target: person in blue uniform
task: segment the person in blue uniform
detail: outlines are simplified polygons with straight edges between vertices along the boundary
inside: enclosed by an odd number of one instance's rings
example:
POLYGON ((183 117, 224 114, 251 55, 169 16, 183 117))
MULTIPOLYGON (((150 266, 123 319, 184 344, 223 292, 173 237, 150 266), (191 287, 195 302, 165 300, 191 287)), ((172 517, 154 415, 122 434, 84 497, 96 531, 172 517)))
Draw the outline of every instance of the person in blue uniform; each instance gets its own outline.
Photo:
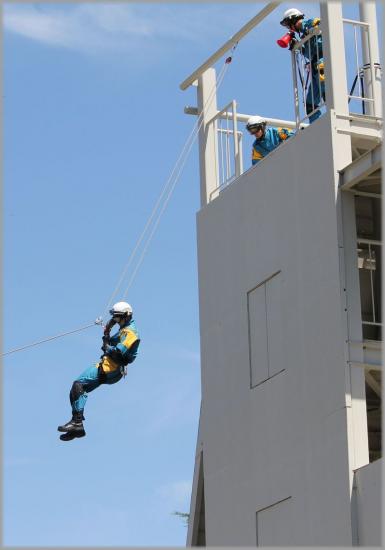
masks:
POLYGON ((252 149, 252 164, 255 165, 263 158, 267 156, 270 152, 277 148, 280 144, 292 136, 295 133, 287 128, 282 128, 268 127, 265 119, 257 115, 249 118, 246 125, 248 132, 255 137, 252 149))
MULTIPOLYGON (((322 35, 318 34, 310 38, 302 47, 302 53, 309 65, 311 77, 306 97, 306 112, 309 116, 309 122, 312 123, 322 115, 319 108, 322 98, 325 102, 325 83, 322 35)), ((320 18, 313 18, 305 19, 305 15, 296 8, 290 8, 283 13, 283 18, 280 22, 280 24, 290 30, 293 34, 292 42, 289 48, 290 50, 297 40, 301 40, 307 36, 311 30, 319 26, 320 22, 320 18)))
POLYGON ((127 302, 117 302, 110 311, 111 318, 105 327, 102 346, 103 354, 100 361, 87 369, 73 382, 70 393, 70 401, 72 409, 72 419, 65 424, 58 427, 58 431, 65 432, 59 437, 63 441, 68 441, 86 435, 83 424, 84 416, 84 409, 87 399, 87 394, 104 384, 112 385, 125 376, 127 365, 133 362, 137 356, 140 339, 132 315, 132 308, 127 302), (116 323, 119 327, 118 332, 110 337, 110 331, 116 323))

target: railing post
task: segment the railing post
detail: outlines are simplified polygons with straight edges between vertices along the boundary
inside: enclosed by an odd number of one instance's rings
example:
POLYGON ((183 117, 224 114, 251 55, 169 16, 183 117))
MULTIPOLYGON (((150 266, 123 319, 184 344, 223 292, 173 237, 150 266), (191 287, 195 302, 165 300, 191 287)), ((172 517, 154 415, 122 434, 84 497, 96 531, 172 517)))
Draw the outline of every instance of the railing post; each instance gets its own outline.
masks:
POLYGON ((241 176, 241 167, 240 150, 238 138, 237 117, 236 105, 236 101, 234 100, 232 101, 233 121, 233 132, 234 154, 234 167, 235 177, 241 176))
POLYGON ((382 117, 382 103, 381 80, 381 70, 379 66, 380 60, 379 55, 378 36, 376 12, 376 3, 372 0, 367 0, 359 3, 360 17, 361 21, 369 24, 367 41, 365 36, 365 32, 361 29, 362 47, 364 70, 365 96, 368 97, 369 89, 374 102, 365 102, 365 112, 373 116, 382 117))
POLYGON ((239 132, 239 136, 237 136, 238 141, 239 159, 239 168, 240 174, 243 174, 244 169, 243 166, 243 136, 242 132, 239 132))
POLYGON ((216 76, 215 69, 210 68, 201 75, 198 80, 197 100, 198 104, 198 112, 202 119, 202 124, 199 133, 199 150, 200 172, 201 205, 202 209, 210 200, 211 193, 218 187, 218 177, 217 168, 218 164, 217 139, 217 121, 209 122, 217 113, 216 80, 216 76))
POLYGON ((297 67, 297 55, 295 50, 291 50, 292 73, 293 88, 294 102, 295 113, 296 123, 296 128, 298 132, 300 124, 299 98, 298 90, 297 67))
POLYGON ((345 115, 349 114, 345 50, 344 37, 344 33, 342 17, 342 7, 340 1, 320 2, 321 24, 323 43, 323 51, 325 62, 325 83, 326 103, 328 110, 334 110, 339 114, 345 115))

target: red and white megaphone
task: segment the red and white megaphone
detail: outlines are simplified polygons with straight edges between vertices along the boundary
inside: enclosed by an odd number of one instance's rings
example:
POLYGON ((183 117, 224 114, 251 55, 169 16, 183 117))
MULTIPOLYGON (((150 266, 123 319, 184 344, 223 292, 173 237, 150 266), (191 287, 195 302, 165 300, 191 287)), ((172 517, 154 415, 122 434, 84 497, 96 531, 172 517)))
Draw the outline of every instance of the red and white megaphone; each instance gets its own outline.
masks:
POLYGON ((282 48, 287 48, 289 45, 292 39, 294 38, 295 34, 294 32, 288 32, 279 39, 277 40, 277 44, 282 48))

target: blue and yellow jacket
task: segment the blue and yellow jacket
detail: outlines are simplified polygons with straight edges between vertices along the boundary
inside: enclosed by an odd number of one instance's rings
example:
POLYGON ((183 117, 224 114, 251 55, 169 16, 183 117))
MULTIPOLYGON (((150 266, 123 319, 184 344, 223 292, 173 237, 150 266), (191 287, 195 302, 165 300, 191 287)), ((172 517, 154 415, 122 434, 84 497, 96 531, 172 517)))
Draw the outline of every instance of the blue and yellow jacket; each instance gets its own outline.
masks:
POLYGON ((137 355, 140 340, 133 318, 125 324, 118 332, 109 338, 109 343, 106 347, 105 355, 102 360, 102 367, 104 372, 112 372, 134 361, 137 355))
POLYGON ((270 127, 265 130, 264 136, 260 139, 256 139, 253 144, 252 153, 252 164, 254 165, 276 148, 284 141, 290 137, 295 133, 286 128, 280 128, 270 127))
MULTIPOLYGON (((317 60, 322 63, 323 58, 322 35, 312 36, 312 38, 302 46, 302 53, 307 60, 311 63, 313 71, 317 68, 317 60), (318 54, 316 53, 318 48, 318 54)), ((302 21, 301 29, 299 33, 300 39, 302 39, 308 34, 310 30, 320 25, 320 18, 310 18, 302 21)))

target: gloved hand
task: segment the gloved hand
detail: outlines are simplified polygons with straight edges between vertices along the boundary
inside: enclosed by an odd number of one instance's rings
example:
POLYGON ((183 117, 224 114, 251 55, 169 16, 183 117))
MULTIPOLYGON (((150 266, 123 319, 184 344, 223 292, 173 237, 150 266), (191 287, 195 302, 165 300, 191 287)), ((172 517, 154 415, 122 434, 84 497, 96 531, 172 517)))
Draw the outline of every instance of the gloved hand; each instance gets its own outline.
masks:
POLYGON ((320 61, 317 67, 318 71, 319 71, 320 81, 324 81, 325 80, 324 67, 324 62, 322 61, 321 63, 320 61))
POLYGON ((109 336, 110 332, 112 328, 116 323, 117 322, 113 319, 115 318, 111 318, 107 323, 104 330, 104 336, 109 336))
POLYGON ((109 343, 109 334, 104 334, 104 336, 102 338, 102 345, 101 349, 105 352, 107 347, 109 343))
POLYGON ((289 50, 291 51, 296 44, 297 42, 298 41, 294 38, 292 38, 289 43, 289 50))
POLYGON ((102 351, 105 353, 112 352, 110 351, 114 348, 108 342, 108 340, 104 340, 104 337, 103 339, 103 343, 101 347, 102 351))

